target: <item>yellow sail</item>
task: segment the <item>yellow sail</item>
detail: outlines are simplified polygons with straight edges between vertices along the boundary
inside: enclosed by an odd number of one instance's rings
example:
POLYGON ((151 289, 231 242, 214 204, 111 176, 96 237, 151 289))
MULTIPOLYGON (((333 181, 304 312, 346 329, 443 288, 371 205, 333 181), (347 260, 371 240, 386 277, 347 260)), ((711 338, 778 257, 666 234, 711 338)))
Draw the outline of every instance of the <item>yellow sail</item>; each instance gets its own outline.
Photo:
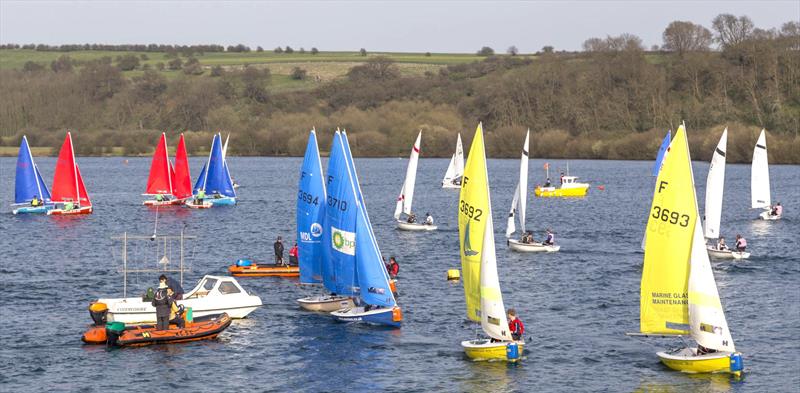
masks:
POLYGON ((481 255, 483 251, 484 232, 489 214, 489 203, 488 184, 482 125, 480 123, 476 130, 465 166, 458 207, 458 218, 461 262, 462 266, 462 278, 465 294, 468 319, 480 322, 480 310, 481 306, 480 293, 480 277, 481 255))
POLYGON ((686 134, 684 126, 680 126, 667 151, 662 168, 658 176, 648 220, 640 299, 640 329, 642 333, 677 334, 688 334, 689 327, 688 304, 688 281, 692 243, 698 212, 696 201, 686 134))

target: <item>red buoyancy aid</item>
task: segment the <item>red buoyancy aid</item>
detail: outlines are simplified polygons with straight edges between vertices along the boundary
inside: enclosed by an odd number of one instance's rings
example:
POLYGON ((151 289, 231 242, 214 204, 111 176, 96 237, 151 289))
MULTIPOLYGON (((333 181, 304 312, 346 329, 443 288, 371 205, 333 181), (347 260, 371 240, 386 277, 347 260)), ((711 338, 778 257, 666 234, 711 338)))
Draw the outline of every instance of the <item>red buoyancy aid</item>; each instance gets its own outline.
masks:
POLYGON ((511 333, 516 333, 521 335, 524 334, 524 325, 520 319, 516 317, 516 319, 509 321, 509 329, 511 333))
POLYGON ((299 251, 297 246, 293 246, 290 250, 289 252, 289 256, 292 256, 297 257, 298 255, 298 251, 299 251))
POLYGON ((388 268, 388 273, 391 275, 389 276, 394 276, 398 275, 399 271, 399 264, 395 262, 396 263, 391 263, 387 266, 388 268))

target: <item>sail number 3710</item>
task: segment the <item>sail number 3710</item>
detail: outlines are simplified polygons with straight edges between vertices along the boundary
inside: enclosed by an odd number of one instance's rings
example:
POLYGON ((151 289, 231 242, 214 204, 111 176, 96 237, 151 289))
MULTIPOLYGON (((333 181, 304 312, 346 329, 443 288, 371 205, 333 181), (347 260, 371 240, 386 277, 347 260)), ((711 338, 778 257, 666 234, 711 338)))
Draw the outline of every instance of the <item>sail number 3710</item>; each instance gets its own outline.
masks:
POLYGON ((460 200, 460 211, 467 216, 474 220, 479 221, 482 214, 482 209, 476 208, 470 205, 463 200, 460 200))
POLYGON ((656 219, 673 224, 677 224, 683 227, 687 227, 689 223, 689 216, 686 214, 681 214, 675 211, 671 211, 667 209, 664 209, 659 206, 653 206, 653 212, 652 217, 656 219))

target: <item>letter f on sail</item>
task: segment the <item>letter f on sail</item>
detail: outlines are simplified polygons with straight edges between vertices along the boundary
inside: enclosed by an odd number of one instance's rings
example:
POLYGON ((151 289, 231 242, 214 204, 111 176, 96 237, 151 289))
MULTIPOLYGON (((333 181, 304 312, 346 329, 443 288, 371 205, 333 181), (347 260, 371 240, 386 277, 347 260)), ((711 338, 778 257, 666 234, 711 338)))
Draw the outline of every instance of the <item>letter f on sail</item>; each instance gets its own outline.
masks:
POLYGON ((467 222, 465 229, 464 248, 464 252, 465 256, 473 256, 478 254, 479 252, 472 249, 471 249, 469 237, 470 231, 470 222, 467 222))

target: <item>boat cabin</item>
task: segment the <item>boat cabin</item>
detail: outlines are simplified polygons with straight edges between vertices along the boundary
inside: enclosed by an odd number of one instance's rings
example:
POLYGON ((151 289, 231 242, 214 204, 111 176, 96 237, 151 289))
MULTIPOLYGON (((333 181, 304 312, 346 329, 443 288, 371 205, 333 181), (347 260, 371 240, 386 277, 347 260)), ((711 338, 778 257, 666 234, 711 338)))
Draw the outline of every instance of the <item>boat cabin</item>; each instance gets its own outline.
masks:
POLYGON ((233 277, 228 277, 205 275, 193 289, 184 296, 184 299, 197 299, 209 296, 219 296, 235 294, 248 294, 233 277))

